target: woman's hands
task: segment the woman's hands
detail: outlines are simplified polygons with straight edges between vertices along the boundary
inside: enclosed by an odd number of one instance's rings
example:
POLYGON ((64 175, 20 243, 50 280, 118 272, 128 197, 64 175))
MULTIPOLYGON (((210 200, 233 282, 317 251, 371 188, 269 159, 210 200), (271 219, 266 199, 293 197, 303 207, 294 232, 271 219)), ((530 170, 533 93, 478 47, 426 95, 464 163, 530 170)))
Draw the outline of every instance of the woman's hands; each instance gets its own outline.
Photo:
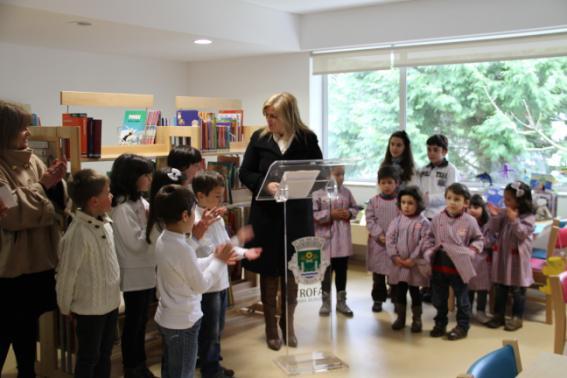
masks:
POLYGON ((276 182, 270 182, 266 187, 266 189, 270 195, 274 196, 277 192, 279 190, 280 184, 276 182))
POLYGON ((66 173, 67 169, 67 162, 64 158, 63 160, 55 160, 45 173, 42 176, 39 181, 42 186, 47 190, 58 184, 62 180, 66 173))
POLYGON ((2 200, 0 200, 0 218, 5 217, 8 211, 8 208, 7 208, 2 200))

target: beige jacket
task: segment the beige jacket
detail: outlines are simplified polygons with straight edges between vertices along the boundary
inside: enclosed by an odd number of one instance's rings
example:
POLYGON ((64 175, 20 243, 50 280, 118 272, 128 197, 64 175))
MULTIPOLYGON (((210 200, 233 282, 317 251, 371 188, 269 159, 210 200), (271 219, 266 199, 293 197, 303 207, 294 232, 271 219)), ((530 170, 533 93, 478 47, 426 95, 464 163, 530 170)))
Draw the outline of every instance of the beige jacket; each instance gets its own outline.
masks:
POLYGON ((0 220, 0 278, 11 278, 26 274, 41 272, 55 268, 57 264, 57 250, 60 237, 60 229, 59 222, 55 219, 59 216, 39 181, 42 175, 47 169, 44 163, 29 150, 8 150, 0 158, 0 186, 8 186, 17 197, 17 206, 10 209, 5 217, 0 220))

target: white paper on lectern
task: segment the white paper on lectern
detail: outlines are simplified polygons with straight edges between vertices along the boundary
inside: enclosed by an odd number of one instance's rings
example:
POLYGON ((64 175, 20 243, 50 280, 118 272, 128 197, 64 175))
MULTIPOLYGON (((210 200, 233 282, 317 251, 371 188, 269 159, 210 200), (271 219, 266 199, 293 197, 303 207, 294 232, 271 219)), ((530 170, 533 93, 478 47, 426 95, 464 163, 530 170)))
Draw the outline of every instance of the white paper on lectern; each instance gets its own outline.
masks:
POLYGON ((1 186, 0 189, 0 199, 4 204, 7 208, 16 207, 17 203, 15 195, 11 192, 8 186, 1 186))
POLYGON ((288 171, 284 172, 282 179, 280 183, 280 187, 283 187, 287 182, 288 192, 288 198, 292 199, 295 198, 307 198, 311 190, 320 171, 318 170, 300 170, 298 171, 288 171))

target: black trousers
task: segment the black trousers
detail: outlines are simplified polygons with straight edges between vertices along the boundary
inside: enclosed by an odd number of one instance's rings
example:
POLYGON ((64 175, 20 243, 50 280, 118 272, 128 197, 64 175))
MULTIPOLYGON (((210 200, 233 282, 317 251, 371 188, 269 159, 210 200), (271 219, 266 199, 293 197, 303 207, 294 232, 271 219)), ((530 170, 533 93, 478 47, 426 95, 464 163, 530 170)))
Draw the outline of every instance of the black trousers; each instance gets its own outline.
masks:
POLYGON ((154 297, 155 288, 145 290, 124 292, 123 294, 125 305, 125 316, 121 340, 121 344, 123 363, 124 368, 128 369, 140 366, 145 366, 146 359, 145 342, 146 325, 148 317, 148 308, 154 297))
POLYGON ((525 308, 526 296, 527 287, 508 286, 500 284, 494 284, 495 292, 495 316, 497 317, 504 318, 506 310, 506 305, 509 291, 511 292, 513 301, 512 306, 512 315, 515 317, 523 318, 525 308))
POLYGON ((118 309, 116 309, 104 315, 75 315, 77 323, 76 330, 78 345, 77 359, 75 368, 74 377, 79 378, 109 378, 111 369, 111 354, 116 332, 116 325, 118 317, 118 309))
MULTIPOLYGON (((386 284, 386 275, 375 273, 372 274, 373 280, 373 285, 371 294, 373 301, 378 302, 385 302, 388 296, 388 290, 386 284)), ((390 285, 390 297, 394 303, 396 296, 395 291, 396 293, 396 285, 390 285)))
POLYGON ((0 311, 0 376, 10 347, 13 348, 17 364, 19 378, 35 377, 36 345, 38 338, 38 319, 41 314, 56 308, 55 279, 54 269, 41 272, 21 275, 13 278, 0 278, 0 298, 2 298, 2 307, 0 311))
POLYGON ((347 276, 348 262, 348 257, 339 257, 331 258, 331 264, 326 270, 321 286, 324 292, 331 292, 332 273, 334 270, 335 276, 335 286, 337 292, 341 291, 345 291, 346 287, 347 276))
POLYGON ((485 312, 487 303, 488 291, 486 290, 481 290, 475 291, 469 290, 469 298, 471 306, 471 311, 473 306, 475 294, 476 292, 477 302, 476 309, 480 312, 485 312))
POLYGON ((403 282, 399 282, 396 286, 396 302, 400 304, 407 305, 407 293, 409 288, 410 295, 412 300, 412 306, 422 306, 422 298, 420 288, 416 286, 411 286, 407 284, 409 283, 403 282))

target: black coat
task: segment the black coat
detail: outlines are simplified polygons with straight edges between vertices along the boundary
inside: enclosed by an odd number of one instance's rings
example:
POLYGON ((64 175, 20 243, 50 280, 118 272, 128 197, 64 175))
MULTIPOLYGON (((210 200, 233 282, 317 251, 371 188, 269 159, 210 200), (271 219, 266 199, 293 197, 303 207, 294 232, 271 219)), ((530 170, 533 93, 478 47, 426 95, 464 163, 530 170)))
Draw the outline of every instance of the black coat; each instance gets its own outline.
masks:
MULTIPOLYGON (((244 267, 249 270, 266 275, 277 276, 283 275, 285 269, 284 254, 284 243, 283 204, 272 201, 256 201, 255 199, 271 164, 277 160, 309 160, 322 159, 322 153, 318 145, 317 136, 312 132, 296 133, 289 147, 283 155, 271 133, 261 136, 261 130, 257 130, 252 136, 244 156, 239 175, 241 182, 253 192, 253 198, 248 223, 252 225, 254 232, 254 239, 248 243, 246 247, 263 247, 263 253, 257 260, 251 261, 243 260, 244 267)), ((290 242, 302 237, 314 235, 312 199, 305 200, 291 200, 287 202, 288 261, 295 252, 290 242)))

